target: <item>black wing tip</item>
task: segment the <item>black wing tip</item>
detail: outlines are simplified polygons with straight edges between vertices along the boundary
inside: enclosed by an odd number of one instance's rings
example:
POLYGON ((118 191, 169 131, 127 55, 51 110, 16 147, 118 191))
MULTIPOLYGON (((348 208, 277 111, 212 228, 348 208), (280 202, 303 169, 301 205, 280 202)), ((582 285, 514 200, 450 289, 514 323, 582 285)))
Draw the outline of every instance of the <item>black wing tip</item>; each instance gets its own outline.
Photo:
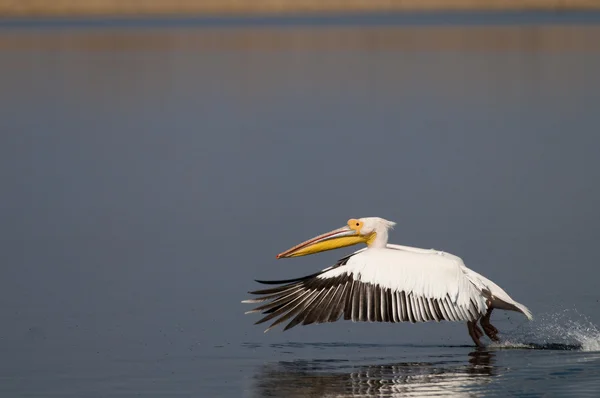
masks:
POLYGON ((356 253, 353 253, 344 257, 337 261, 335 265, 324 269, 309 275, 304 276, 302 277, 283 280, 263 280, 255 279, 254 281, 258 283, 270 285, 283 284, 299 282, 305 281, 312 278, 316 277, 324 273, 340 266, 346 265, 347 261, 356 253))
POLYGON ((258 283, 270 285, 281 284, 287 283, 293 280, 261 280, 255 279, 254 281, 258 283))
POLYGON ((270 285, 279 284, 285 284, 290 283, 301 282, 315 277, 322 274, 327 271, 331 269, 332 268, 329 268, 322 270, 312 274, 297 278, 288 279, 284 280, 261 280, 255 279, 254 281, 258 283, 270 285))
MULTIPOLYGON (((255 282, 268 285, 281 285, 276 287, 248 292, 249 294, 258 295, 271 295, 247 300, 246 303, 251 303, 267 301, 271 299, 271 303, 264 304, 245 313, 254 313, 261 312, 265 316, 254 323, 256 325, 261 324, 274 318, 278 318, 263 332, 266 333, 295 315, 294 319, 284 326, 283 331, 286 331, 300 324, 305 325, 313 323, 330 322, 328 319, 317 319, 322 313, 314 314, 319 316, 307 323, 305 308, 299 308, 300 302, 296 305, 290 308, 291 303, 295 303, 299 297, 296 294, 314 282, 319 291, 323 288, 322 284, 333 283, 335 284, 345 282, 340 280, 341 275, 332 278, 316 279, 316 277, 336 267, 330 267, 309 275, 298 278, 283 280, 264 280, 254 279, 255 282), (273 304, 274 301, 278 303, 273 304)), ((342 259, 337 266, 345 264, 346 259, 342 259)), ((346 279, 350 276, 348 274, 344 274, 346 279)), ((302 303, 305 299, 302 294, 302 303)), ((339 319, 340 313, 336 319, 339 319)), ((309 311, 313 312, 314 308, 309 311)), ((332 295, 329 299, 333 299, 332 295)))
POLYGON ((297 323, 293 324, 292 323, 291 321, 290 323, 289 323, 284 327, 282 331, 284 332, 292 328, 297 325, 297 323))

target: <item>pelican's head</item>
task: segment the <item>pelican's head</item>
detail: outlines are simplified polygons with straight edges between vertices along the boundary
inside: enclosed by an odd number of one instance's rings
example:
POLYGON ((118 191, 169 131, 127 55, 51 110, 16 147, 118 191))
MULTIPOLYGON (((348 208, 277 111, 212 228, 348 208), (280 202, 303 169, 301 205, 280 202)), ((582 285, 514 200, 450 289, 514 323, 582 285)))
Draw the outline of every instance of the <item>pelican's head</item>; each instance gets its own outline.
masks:
POLYGON ((377 244, 383 246, 387 243, 388 230, 394 227, 395 223, 378 217, 365 217, 367 218, 350 219, 345 226, 326 233, 313 238, 291 248, 277 255, 277 258, 287 258, 307 255, 353 245, 360 243, 364 243, 370 246, 377 244))

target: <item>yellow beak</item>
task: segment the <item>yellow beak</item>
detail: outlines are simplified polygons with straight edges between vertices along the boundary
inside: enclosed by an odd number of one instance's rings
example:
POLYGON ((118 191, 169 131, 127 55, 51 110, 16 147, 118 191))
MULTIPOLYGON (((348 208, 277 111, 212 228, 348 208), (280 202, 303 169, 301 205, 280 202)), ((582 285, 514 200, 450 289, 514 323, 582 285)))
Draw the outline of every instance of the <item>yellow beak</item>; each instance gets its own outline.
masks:
POLYGON ((370 235, 366 236, 360 235, 357 231, 352 229, 347 226, 343 227, 318 236, 297 245, 281 253, 276 256, 276 259, 303 256, 353 245, 360 243, 366 243, 369 241, 370 235))

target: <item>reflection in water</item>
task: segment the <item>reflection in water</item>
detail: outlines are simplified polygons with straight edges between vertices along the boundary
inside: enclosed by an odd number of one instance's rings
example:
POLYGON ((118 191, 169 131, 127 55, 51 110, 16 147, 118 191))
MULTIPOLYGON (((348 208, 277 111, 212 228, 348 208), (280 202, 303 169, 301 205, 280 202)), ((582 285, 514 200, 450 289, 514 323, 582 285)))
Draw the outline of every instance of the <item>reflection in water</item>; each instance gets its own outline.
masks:
POLYGON ((350 364, 345 360, 322 360, 282 362, 265 365, 255 377, 254 396, 316 397, 330 396, 341 397, 368 396, 426 396, 435 395, 472 396, 479 387, 484 388, 498 373, 498 369, 494 367, 494 352, 479 350, 469 353, 467 361, 448 360, 435 362, 406 362, 358 367, 348 373, 343 370, 350 364))

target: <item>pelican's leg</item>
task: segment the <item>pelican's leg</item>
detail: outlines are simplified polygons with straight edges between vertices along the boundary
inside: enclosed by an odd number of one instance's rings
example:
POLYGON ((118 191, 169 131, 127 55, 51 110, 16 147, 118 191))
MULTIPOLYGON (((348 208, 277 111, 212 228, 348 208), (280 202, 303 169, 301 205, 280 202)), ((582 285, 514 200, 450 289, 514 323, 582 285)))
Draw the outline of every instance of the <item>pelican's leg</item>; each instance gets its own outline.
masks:
POLYGON ((484 345, 480 342, 480 338, 483 336, 483 332, 481 330, 477 325, 477 320, 473 321, 468 321, 467 323, 469 334, 471 337, 474 343, 479 347, 484 347, 484 345))
POLYGON ((500 340, 497 335, 499 331, 490 323, 490 319, 493 308, 489 307, 486 313, 481 319, 480 323, 485 333, 492 341, 496 342, 500 341, 500 340))

